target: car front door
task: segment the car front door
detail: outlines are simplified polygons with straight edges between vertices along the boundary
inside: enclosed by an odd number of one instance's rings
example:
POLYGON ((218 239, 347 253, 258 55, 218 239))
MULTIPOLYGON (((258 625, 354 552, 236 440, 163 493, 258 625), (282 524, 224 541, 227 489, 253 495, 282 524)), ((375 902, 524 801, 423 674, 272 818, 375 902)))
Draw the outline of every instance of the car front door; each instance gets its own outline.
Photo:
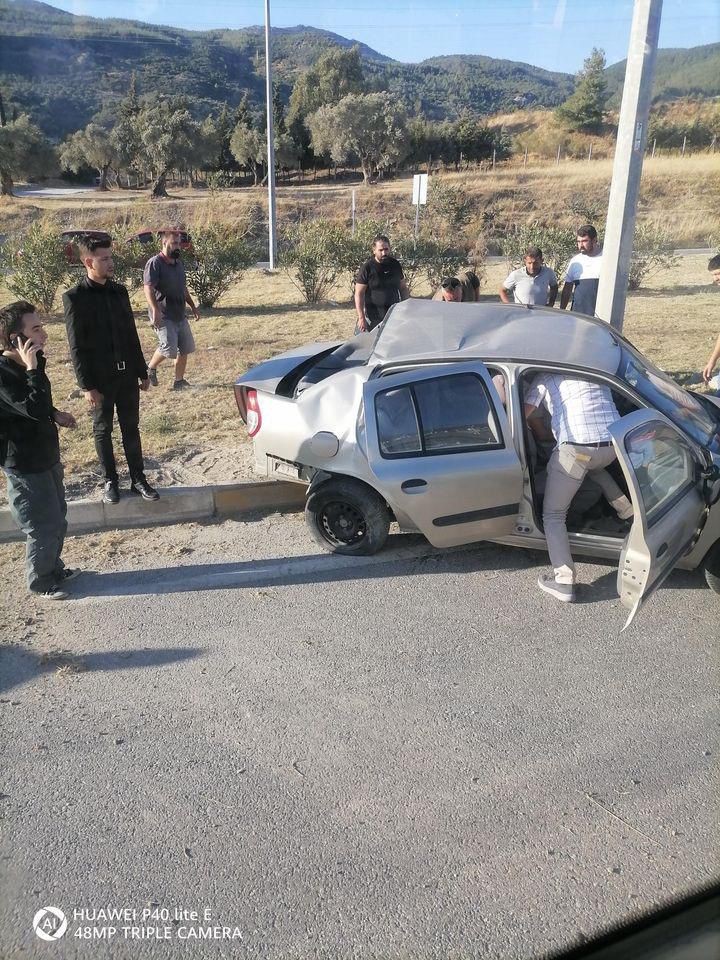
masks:
POLYGON ((702 491, 704 466, 686 437, 663 415, 653 410, 639 410, 619 420, 609 428, 618 459, 626 478, 634 510, 633 524, 622 550, 618 574, 618 591, 622 604, 630 611, 623 630, 631 623, 643 603, 661 584, 682 556, 695 542, 705 522, 707 511, 702 491))
POLYGON ((437 365, 433 367, 381 376, 366 383, 363 390, 369 466, 377 481, 378 489, 396 511, 404 513, 434 546, 443 547, 505 536, 514 531, 522 493, 522 469, 511 439, 507 417, 486 367, 478 362, 437 365))

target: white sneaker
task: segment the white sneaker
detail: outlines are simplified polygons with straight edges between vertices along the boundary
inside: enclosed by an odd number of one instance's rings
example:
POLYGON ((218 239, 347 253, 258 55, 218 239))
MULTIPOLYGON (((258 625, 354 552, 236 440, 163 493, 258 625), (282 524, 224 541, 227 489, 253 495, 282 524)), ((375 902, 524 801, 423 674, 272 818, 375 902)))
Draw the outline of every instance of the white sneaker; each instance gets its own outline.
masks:
POLYGON ((541 575, 538 579, 538 586, 543 590, 562 602, 572 602, 574 598, 574 588, 572 584, 557 582, 553 576, 541 575))

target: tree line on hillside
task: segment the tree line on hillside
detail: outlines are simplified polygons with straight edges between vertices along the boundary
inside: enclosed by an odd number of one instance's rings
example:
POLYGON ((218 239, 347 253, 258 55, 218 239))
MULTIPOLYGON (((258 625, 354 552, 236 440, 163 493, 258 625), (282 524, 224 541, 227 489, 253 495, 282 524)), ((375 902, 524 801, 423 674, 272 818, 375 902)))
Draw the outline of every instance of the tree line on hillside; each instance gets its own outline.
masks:
MULTIPOLYGON (((80 174, 94 170, 100 190, 106 189, 111 176, 119 186, 151 180, 151 196, 164 197, 169 176, 174 170, 194 184, 201 179, 210 186, 229 184, 239 172, 261 184, 267 175, 266 115, 254 109, 246 96, 232 113, 227 103, 216 113, 197 118, 186 96, 138 96, 134 77, 119 107, 101 109, 86 126, 70 135, 55 149, 26 115, 13 113, 9 120, 0 96, 0 177, 2 194, 12 194, 14 179, 36 177, 50 172, 54 162, 64 171, 80 174)), ((273 103, 275 161, 279 172, 304 171, 338 165, 360 167, 366 184, 403 166, 415 167, 433 160, 459 168, 464 164, 508 157, 513 145, 501 129, 489 127, 481 117, 468 113, 453 121, 430 121, 421 114, 410 116, 389 91, 379 89, 366 77, 358 48, 329 48, 294 83, 287 105, 276 88, 273 103)), ((604 53, 594 48, 578 75, 574 92, 555 112, 555 118, 566 130, 597 135, 605 130, 607 96, 604 53)), ((713 137, 720 126, 720 110, 704 129, 693 130, 698 139, 703 132, 713 137)), ((655 125, 655 133, 670 142, 676 135, 667 122, 655 125)))

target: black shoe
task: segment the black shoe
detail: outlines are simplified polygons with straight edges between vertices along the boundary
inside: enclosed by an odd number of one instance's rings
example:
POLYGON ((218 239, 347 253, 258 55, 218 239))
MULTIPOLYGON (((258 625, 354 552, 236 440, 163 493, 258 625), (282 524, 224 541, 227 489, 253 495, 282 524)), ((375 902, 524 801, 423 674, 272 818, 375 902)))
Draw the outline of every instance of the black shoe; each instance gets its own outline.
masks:
POLYGON ((131 485, 131 492, 142 497, 144 500, 155 501, 159 499, 159 495, 157 491, 149 485, 149 483, 144 479, 133 482, 131 485))
POLYGON ((176 391, 191 388, 191 384, 185 379, 181 379, 179 380, 175 380, 173 384, 171 389, 176 391))
POLYGON ((102 502, 110 504, 118 504, 120 496, 117 481, 106 481, 102 498, 102 502))
POLYGON ((33 595, 41 599, 57 601, 68 599, 69 594, 56 584, 43 591, 31 591, 33 595))

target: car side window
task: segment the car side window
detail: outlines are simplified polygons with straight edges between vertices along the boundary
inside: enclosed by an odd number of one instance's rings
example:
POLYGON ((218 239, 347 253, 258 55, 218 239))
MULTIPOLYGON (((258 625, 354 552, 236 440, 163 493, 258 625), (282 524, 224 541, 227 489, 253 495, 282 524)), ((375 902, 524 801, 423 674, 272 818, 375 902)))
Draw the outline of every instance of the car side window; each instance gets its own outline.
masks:
POLYGON ((463 373, 449 376, 426 379, 378 393, 375 402, 381 455, 389 457, 448 454, 502 446, 501 432, 483 380, 474 373, 463 373))
POLYGON ((625 437, 625 447, 638 482, 649 526, 666 513, 687 488, 694 485, 696 472, 695 461, 690 449, 677 432, 659 421, 637 427, 625 437))
POLYGON ((381 453, 385 456, 406 455, 423 452, 418 421, 411 391, 409 386, 385 391, 376 396, 375 405, 381 453))

